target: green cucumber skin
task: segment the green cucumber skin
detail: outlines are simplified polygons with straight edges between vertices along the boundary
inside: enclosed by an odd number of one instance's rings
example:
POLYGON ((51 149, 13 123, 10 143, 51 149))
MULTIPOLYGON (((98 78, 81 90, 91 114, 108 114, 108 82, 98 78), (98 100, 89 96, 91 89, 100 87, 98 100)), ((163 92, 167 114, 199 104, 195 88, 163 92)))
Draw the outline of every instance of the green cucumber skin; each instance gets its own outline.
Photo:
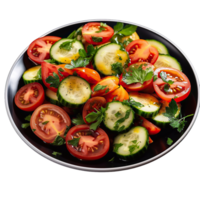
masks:
POLYGON ((23 78, 24 83, 25 85, 30 83, 37 82, 43 84, 42 79, 34 80, 26 80, 23 78))
POLYGON ((46 100, 50 102, 50 103, 55 105, 62 106, 62 105, 59 101, 55 100, 54 100, 50 98, 46 95, 46 100))
POLYGON ((137 107, 133 106, 133 108, 135 112, 136 113, 140 116, 143 116, 145 118, 151 118, 157 115, 160 109, 160 107, 157 111, 153 112, 147 112, 139 110, 137 107))
POLYGON ((159 41, 152 39, 148 39, 145 41, 150 42, 148 41, 152 42, 150 41, 157 43, 158 43, 164 47, 166 52, 167 53, 160 53, 158 54, 169 55, 169 52, 166 46, 167 45, 165 45, 159 41))
MULTIPOLYGON (((117 153, 118 152, 115 152, 117 157, 121 160, 124 161, 129 161, 134 160, 139 158, 146 153, 147 149, 148 149, 149 141, 149 135, 147 129, 145 128, 146 129, 147 139, 145 146, 139 151, 137 153, 130 155, 125 156, 117 153)), ((134 128, 137 127, 136 125, 134 128)))
MULTIPOLYGON (((81 104, 74 104, 70 103, 63 99, 61 94, 59 93, 59 89, 61 86, 63 81, 72 76, 68 76, 68 77, 64 79, 61 81, 57 91, 57 95, 59 103, 63 106, 65 106, 71 108, 79 108, 84 104, 87 102, 87 101, 81 104)), ((91 97, 92 91, 90 86, 88 82, 84 79, 80 77, 77 77, 81 79, 82 79, 86 82, 88 83, 88 87, 90 87, 90 92, 91 90, 90 95, 88 99, 92 98, 91 97)))

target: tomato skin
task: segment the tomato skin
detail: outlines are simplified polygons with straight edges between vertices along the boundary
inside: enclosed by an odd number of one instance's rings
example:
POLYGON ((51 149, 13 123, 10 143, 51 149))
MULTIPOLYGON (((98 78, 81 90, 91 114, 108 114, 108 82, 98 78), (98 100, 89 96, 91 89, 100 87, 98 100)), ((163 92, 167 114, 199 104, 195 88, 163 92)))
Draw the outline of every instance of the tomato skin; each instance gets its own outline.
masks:
POLYGON ((95 108, 96 109, 99 110, 101 106, 102 107, 105 107, 106 105, 106 99, 104 97, 100 97, 96 96, 98 97, 93 97, 89 99, 86 103, 83 108, 82 115, 83 119, 86 124, 91 124, 86 121, 86 116, 91 112, 96 112, 95 108))
MULTIPOLYGON (((30 120, 30 126, 33 131, 34 129, 36 130, 32 132, 34 132, 36 136, 37 136, 42 140, 47 143, 53 143, 55 139, 57 136, 58 135, 65 139, 65 138, 64 134, 67 126, 71 126, 71 120, 69 116, 63 109, 58 106, 51 104, 44 104, 40 106, 39 106, 33 113, 30 120), (46 109, 47 110, 53 111, 59 114, 64 120, 63 124, 62 124, 65 128, 60 131, 56 134, 57 133, 51 133, 51 132, 48 134, 41 130, 37 121, 37 120, 39 116, 41 111, 46 109)), ((55 123, 53 120, 52 123, 55 123)), ((58 126, 62 127, 61 126, 61 125, 58 126)), ((48 123, 50 123, 49 121, 48 123)))
MULTIPOLYGON (((153 84, 153 77, 148 81, 146 81, 142 84, 138 82, 138 83, 129 84, 129 85, 124 82, 123 79, 123 74, 121 74, 119 78, 119 84, 123 86, 128 92, 135 91, 141 91, 153 84)), ((147 66, 143 66, 142 69, 145 69, 151 67, 154 71, 154 66, 152 64, 144 62, 138 62, 140 63, 130 64, 129 67, 125 70, 129 71, 130 67, 133 65, 133 66, 136 65, 147 64, 147 66)))
POLYGON ((42 80, 45 86, 51 90, 55 92, 57 92, 57 88, 51 87, 50 88, 50 84, 46 82, 46 78, 51 75, 52 76, 54 71, 59 77, 60 81, 61 81, 65 78, 70 75, 73 75, 73 71, 69 69, 65 68, 64 69, 65 64, 57 65, 51 64, 46 62, 42 62, 41 66, 42 74, 42 80), (61 68, 65 71, 61 72, 60 73, 64 76, 60 76, 59 72, 58 74, 58 69, 61 68))
POLYGON ((110 93, 105 96, 107 102, 112 102, 115 97, 116 102, 117 101, 121 101, 122 102, 123 100, 127 100, 129 99, 129 95, 127 91, 120 85, 120 87, 115 90, 114 91, 110 93))
POLYGON ((82 29, 82 34, 85 40, 90 44, 96 45, 103 44, 109 41, 114 34, 114 30, 109 26, 103 27, 107 30, 105 30, 99 33, 96 33, 97 30, 98 32, 100 25, 100 23, 98 22, 92 22, 85 24, 82 29), (100 42, 94 42, 92 39, 92 37, 101 37, 102 39, 102 41, 100 42))
POLYGON ((44 90, 41 84, 36 82, 32 83, 25 85, 19 89, 15 96, 15 102, 16 106, 22 110, 27 111, 32 111, 34 110, 44 102, 45 97, 44 90), (31 97, 31 104, 27 104, 27 105, 21 103, 20 101, 20 97, 25 90, 26 90, 26 94, 29 90, 30 91, 31 88, 37 88, 38 92, 38 96, 37 97, 33 97, 33 94, 32 94, 28 97, 29 99, 26 99, 29 101, 30 99, 31 97))
POLYGON ((126 48, 125 48, 128 53, 131 60, 131 64, 138 63, 136 62, 141 62, 143 61, 148 62, 152 64, 154 64, 158 58, 159 54, 156 48, 152 47, 147 41, 140 39, 139 40, 135 40, 128 44, 126 48))
POLYGON ((115 77, 109 76, 111 77, 107 77, 103 79, 95 85, 93 85, 91 89, 92 89, 92 97, 97 96, 104 96, 108 94, 113 91, 119 87, 116 83, 118 83, 118 79, 119 78, 115 77), (106 88, 101 90, 95 91, 94 90, 94 89, 98 84, 103 86, 107 86, 106 88), (110 89, 107 91, 105 90, 110 89))
POLYGON ((177 102, 183 101, 185 99, 189 96, 191 89, 191 85, 189 80, 186 75, 182 72, 178 70, 173 68, 161 67, 162 68, 157 68, 154 73, 154 74, 158 76, 158 78, 157 80, 153 82, 153 86, 156 93, 160 98, 168 102, 169 102, 173 99, 177 102), (175 74, 173 75, 179 77, 183 80, 180 82, 174 80, 173 78, 174 82, 170 87, 171 89, 176 88, 176 86, 180 86, 185 89, 184 90, 178 93, 167 94, 162 91, 159 87, 160 86, 166 84, 161 78, 160 75, 161 71, 168 73, 170 73, 175 74), (173 97, 177 96, 176 97, 176 98, 173 97))
POLYGON ((88 125, 78 125, 73 127, 68 131, 68 132, 66 136, 66 145, 69 152, 74 156, 79 159, 86 160, 95 160, 99 159, 103 157, 108 153, 110 146, 110 144, 108 136, 104 130, 100 128, 98 128, 95 132, 99 133, 100 135, 100 139, 98 140, 104 140, 104 146, 102 150, 100 151, 95 152, 90 154, 88 153, 86 145, 84 144, 85 147, 84 148, 85 152, 81 151, 78 151, 73 148, 71 144, 70 146, 68 143, 69 140, 72 140, 72 135, 77 132, 86 130, 84 131, 90 130, 90 126, 88 125))
POLYGON ((95 70, 83 67, 81 68, 76 68, 72 69, 72 71, 77 73, 80 77, 84 79, 91 84, 95 84, 101 80, 101 78, 98 72, 95 70))
POLYGON ((53 44, 62 38, 54 36, 44 36, 46 37, 42 37, 35 40, 30 44, 28 48, 27 53, 30 59, 39 64, 41 64, 45 59, 49 59, 50 58, 49 51, 52 45, 53 44), (34 48, 35 48, 40 51, 39 52, 38 51, 36 53, 33 51, 35 51, 34 48), (39 56, 35 56, 37 55, 37 53, 38 52, 39 54, 39 56), (47 42, 48 40, 48 44, 47 42))
POLYGON ((161 130, 160 128, 156 126, 152 123, 143 117, 141 116, 137 116, 137 119, 134 123, 134 125, 138 126, 138 125, 143 127, 147 129, 149 133, 149 135, 153 135, 158 134, 161 130))

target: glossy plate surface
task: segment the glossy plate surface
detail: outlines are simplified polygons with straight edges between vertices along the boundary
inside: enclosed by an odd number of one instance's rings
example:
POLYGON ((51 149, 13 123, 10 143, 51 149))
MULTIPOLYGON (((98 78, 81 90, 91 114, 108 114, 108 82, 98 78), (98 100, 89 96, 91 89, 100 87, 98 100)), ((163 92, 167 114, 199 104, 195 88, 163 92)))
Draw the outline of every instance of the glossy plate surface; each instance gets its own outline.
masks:
MULTIPOLYGON (((182 133, 177 132, 175 129, 164 129, 157 135, 151 137, 154 142, 149 147, 148 151, 144 156, 137 160, 129 162, 125 162, 115 159, 113 163, 108 161, 114 156, 111 149, 105 157, 99 160, 90 162, 80 161, 70 155, 65 146, 57 147, 46 144, 42 141, 32 132, 30 128, 24 129, 21 128, 21 124, 26 122, 24 119, 29 113, 22 111, 15 106, 13 99, 17 91, 23 84, 22 75, 25 70, 31 67, 35 66, 29 59, 26 52, 27 47, 18 58, 12 67, 8 76, 5 91, 5 102, 8 115, 13 126, 17 133, 23 140, 30 147, 41 155, 59 164, 69 167, 82 170, 93 171, 114 171, 128 169, 140 166, 150 162, 162 156, 177 146, 188 133, 196 119, 199 108, 199 83, 197 75, 190 63, 179 49, 167 39, 159 34, 149 29, 133 23, 121 21, 126 24, 133 24, 138 26, 137 32, 141 39, 155 39, 165 44, 169 51, 169 54, 177 59, 180 63, 184 72, 188 77, 191 82, 192 88, 191 93, 187 99, 182 102, 182 116, 194 113, 193 117, 187 119, 187 123, 182 133), (173 145, 169 146, 166 143, 168 136, 174 141, 173 145), (62 155, 56 157, 52 155, 52 151, 62 152, 62 155)), ((45 34, 46 35, 58 36, 63 38, 68 36, 72 31, 77 29, 84 24, 92 21, 103 22, 112 27, 121 20, 88 20, 86 21, 78 22, 63 26, 45 34)), ((113 134, 109 134, 112 148, 113 137, 114 138, 113 134)))

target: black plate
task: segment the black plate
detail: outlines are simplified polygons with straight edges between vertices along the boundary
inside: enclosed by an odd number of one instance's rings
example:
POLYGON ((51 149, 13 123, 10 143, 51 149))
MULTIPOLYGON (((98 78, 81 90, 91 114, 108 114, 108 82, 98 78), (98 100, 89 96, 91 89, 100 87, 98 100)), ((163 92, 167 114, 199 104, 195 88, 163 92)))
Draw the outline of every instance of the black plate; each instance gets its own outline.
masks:
MULTIPOLYGON (((198 114, 199 102, 199 84, 197 76, 189 62, 180 50, 176 47, 168 40, 153 31, 138 25, 137 32, 142 39, 155 39, 165 44, 169 51, 169 54, 177 59, 180 63, 184 72, 188 77, 191 82, 192 88, 191 94, 189 96, 186 100, 182 102, 182 115, 184 116, 192 113, 196 114, 192 117, 187 119, 187 123, 182 133, 177 132, 175 129, 163 129, 159 134, 152 136, 153 144, 149 145, 149 148, 147 152, 144 156, 137 160, 129 162, 123 162, 116 159, 112 162, 107 162, 114 156, 111 148, 109 152, 105 157, 97 161, 87 162, 80 161, 70 155, 65 146, 57 147, 46 144, 33 134, 30 128, 24 129, 21 128, 21 124, 26 122, 24 119, 28 114, 22 111, 15 106, 13 99, 17 91, 23 84, 22 75, 25 70, 31 67, 35 66, 28 58, 26 51, 27 49, 21 54, 12 67, 8 77, 5 92, 5 101, 8 114, 12 124, 18 134, 30 147, 43 156, 57 163, 73 168, 91 171, 113 171, 127 169, 143 165, 152 161, 160 157, 168 152, 172 149, 186 136, 193 124, 198 114), (173 145, 169 146, 166 143, 167 137, 170 137, 174 141, 173 145), (62 156, 58 156, 56 157, 51 154, 54 151, 62 152, 62 156)), ((63 26, 52 31, 45 35, 49 35, 58 36, 63 38, 68 36, 73 30, 77 29, 89 21, 85 21, 63 26)), ((116 21, 110 20, 111 21, 100 20, 99 22, 103 21, 112 27, 116 24, 116 21)), ((113 138, 110 134, 111 142, 112 143, 113 138)))

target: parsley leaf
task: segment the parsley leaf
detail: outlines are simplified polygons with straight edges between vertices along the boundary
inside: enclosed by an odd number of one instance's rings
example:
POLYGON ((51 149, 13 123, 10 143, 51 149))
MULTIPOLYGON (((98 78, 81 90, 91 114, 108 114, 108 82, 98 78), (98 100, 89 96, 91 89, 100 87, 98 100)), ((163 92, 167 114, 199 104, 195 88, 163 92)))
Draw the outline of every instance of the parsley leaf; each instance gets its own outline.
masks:
POLYGON ((108 162, 113 162, 115 158, 116 157, 112 157, 108 162))
POLYGON ((26 122, 27 121, 30 121, 31 115, 29 115, 25 117, 26 122))
POLYGON ((133 99, 132 98, 129 100, 130 106, 143 107, 145 106, 139 102, 137 102, 133 99))
POLYGON ((121 143, 115 143, 113 146, 113 152, 115 152, 115 154, 122 145, 123 147, 123 144, 121 143))
POLYGON ((102 22, 100 24, 101 27, 107 27, 107 24, 102 22))
POLYGON ((84 58, 87 57, 87 54, 85 50, 83 49, 79 49, 79 55, 84 58))
POLYGON ((121 114, 119 111, 118 111, 119 112, 115 113, 115 115, 117 118, 122 115, 121 114))
POLYGON ((54 72, 53 71, 53 76, 49 76, 46 78, 46 82, 50 84, 50 87, 58 88, 59 84, 60 84, 60 80, 58 75, 54 72))
POLYGON ((158 79, 157 75, 154 75, 153 80, 154 81, 156 81, 158 79))
POLYGON ((48 59, 43 61, 45 61, 45 62, 53 64, 59 64, 59 62, 53 59, 48 59))
POLYGON ((68 39, 73 39, 75 35, 76 31, 75 29, 67 38, 68 39))
POLYGON ((122 74, 123 70, 123 68, 122 63, 118 62, 117 62, 113 64, 111 64, 111 69, 115 72, 115 76, 117 73, 118 75, 122 74))
POLYGON ((127 46, 127 45, 133 41, 131 38, 129 38, 123 42, 123 45, 127 46))
POLYGON ((98 84, 94 87, 94 91, 97 91, 105 89, 107 86, 108 85, 102 85, 98 84))
POLYGON ((137 30, 137 26, 133 25, 126 25, 122 30, 117 33, 124 35, 125 36, 133 35, 132 34, 137 30))
POLYGON ((21 127, 26 129, 26 128, 30 126, 30 123, 23 123, 21 126, 21 127))
POLYGON ((102 42, 103 37, 102 39, 102 37, 98 37, 92 36, 92 39, 93 41, 99 43, 97 42, 102 42))
POLYGON ((74 40, 70 41, 67 41, 63 43, 59 46, 59 48, 65 50, 70 51, 72 47, 72 45, 74 42, 74 40))
POLYGON ((33 132, 37 131, 35 130, 37 129, 32 129, 33 132))
POLYGON ((175 117, 176 112, 177 114, 178 108, 178 107, 176 102, 173 98, 169 104, 169 107, 166 107, 166 113, 163 114, 164 116, 169 117, 175 117))
POLYGON ((70 128, 70 126, 66 126, 66 130, 65 131, 64 136, 66 136, 70 128))
POLYGON ((138 140, 135 140, 131 142, 134 144, 129 146, 129 151, 131 155, 135 150, 139 148, 139 145, 137 144, 141 143, 136 141, 138 140))
POLYGON ((96 31, 96 33, 99 33, 105 30, 107 30, 103 27, 99 27, 99 31, 96 31))
POLYGON ((52 154, 52 155, 57 156, 58 155, 62 155, 62 153, 56 152, 54 151, 52 154))
POLYGON ((164 91, 167 92, 169 91, 170 87, 170 85, 169 84, 165 84, 164 87, 164 91))
POLYGON ((44 124, 42 125, 46 125, 49 121, 46 121, 41 123, 44 124))
POLYGON ((130 85, 128 84, 138 83, 138 82, 142 84, 146 81, 150 80, 153 76, 153 72, 152 68, 149 68, 151 67, 144 69, 146 70, 142 69, 142 63, 138 68, 132 67, 131 67, 129 71, 124 73, 123 76, 122 80, 127 84, 130 85))
POLYGON ((73 146, 77 147, 79 143, 80 137, 78 138, 73 138, 72 140, 68 140, 67 143, 73 146))
POLYGON ((170 85, 174 83, 175 82, 171 80, 167 80, 167 76, 166 72, 163 72, 163 70, 160 74, 160 76, 164 82, 165 82, 170 85))
POLYGON ((77 118, 73 118, 72 121, 73 124, 78 125, 85 124, 85 123, 80 113, 75 117, 77 118))
POLYGON ((37 80, 38 80, 42 78, 41 73, 41 66, 40 68, 37 73, 37 75, 33 78, 37 80))
POLYGON ((173 140, 170 138, 167 139, 167 144, 170 145, 173 143, 173 140))
POLYGON ((114 26, 114 34, 115 34, 122 30, 124 26, 124 24, 120 22, 116 22, 118 23, 114 26))
POLYGON ((65 140, 60 136, 58 134, 54 141, 55 142, 51 143, 52 145, 57 146, 61 146, 61 145, 65 144, 65 140))

